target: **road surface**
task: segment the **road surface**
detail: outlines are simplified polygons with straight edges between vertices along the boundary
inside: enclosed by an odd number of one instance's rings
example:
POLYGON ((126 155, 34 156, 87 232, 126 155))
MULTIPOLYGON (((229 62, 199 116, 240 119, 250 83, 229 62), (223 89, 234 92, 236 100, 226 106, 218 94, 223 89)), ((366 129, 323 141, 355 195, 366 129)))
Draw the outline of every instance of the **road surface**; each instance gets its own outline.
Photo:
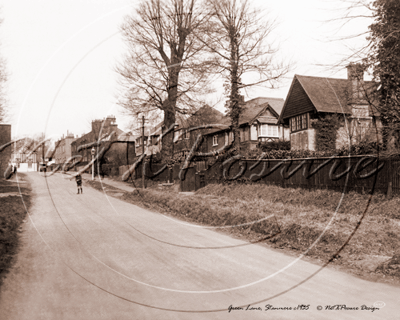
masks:
POLYGON ((27 177, 32 185, 34 200, 22 233, 22 247, 15 265, 5 281, 0 293, 0 319, 10 320, 39 319, 262 319, 400 319, 400 288, 393 286, 365 281, 335 270, 320 267, 259 245, 253 245, 217 232, 213 229, 191 224, 140 208, 85 186, 82 194, 77 195, 75 183, 58 174, 45 178, 37 173, 28 173, 27 177), (326 306, 344 305, 360 310, 326 310, 326 306), (377 311, 361 310, 361 306, 371 307, 375 305, 385 305, 377 311), (267 304, 277 308, 286 308, 291 310, 265 310, 267 304), (294 310, 298 305, 305 305, 304 310, 294 310))

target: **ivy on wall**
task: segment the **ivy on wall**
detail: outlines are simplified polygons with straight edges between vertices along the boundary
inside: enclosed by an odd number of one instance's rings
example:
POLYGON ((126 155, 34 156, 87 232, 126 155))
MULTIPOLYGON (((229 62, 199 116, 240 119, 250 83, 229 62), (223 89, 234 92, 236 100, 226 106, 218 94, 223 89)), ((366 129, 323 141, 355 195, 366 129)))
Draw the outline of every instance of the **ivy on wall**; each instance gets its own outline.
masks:
POLYGON ((316 130, 316 150, 323 152, 332 151, 336 149, 336 143, 337 131, 340 126, 340 120, 339 116, 335 114, 331 115, 327 114, 328 115, 319 115, 318 118, 312 121, 312 125, 316 130))

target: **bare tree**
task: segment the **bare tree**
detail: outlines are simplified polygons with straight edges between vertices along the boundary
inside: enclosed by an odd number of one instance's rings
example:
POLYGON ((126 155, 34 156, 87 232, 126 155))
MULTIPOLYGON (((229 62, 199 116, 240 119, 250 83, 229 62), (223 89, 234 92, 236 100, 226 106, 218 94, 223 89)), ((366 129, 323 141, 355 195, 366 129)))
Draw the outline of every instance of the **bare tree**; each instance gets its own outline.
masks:
POLYGON ((274 21, 265 17, 261 10, 251 8, 248 0, 207 0, 207 5, 210 9, 211 18, 206 34, 198 36, 217 57, 214 63, 214 70, 222 73, 226 80, 225 89, 228 100, 226 104, 234 132, 234 144, 237 150, 239 146, 239 119, 242 109, 240 94, 241 90, 252 86, 261 85, 273 88, 278 82, 290 69, 290 65, 277 60, 278 48, 273 45, 272 35, 275 25, 274 21), (250 75, 251 80, 244 84, 243 74, 250 75))
POLYGON ((399 84, 400 78, 399 74, 400 68, 399 58, 400 50, 400 5, 398 1, 394 0, 340 0, 344 6, 344 14, 339 18, 335 20, 343 21, 342 27, 357 20, 365 20, 369 21, 369 25, 363 32, 356 34, 351 34, 347 36, 336 39, 340 41, 347 40, 351 40, 362 37, 366 40, 363 46, 353 49, 353 53, 339 61, 337 66, 342 66, 357 62, 364 70, 369 72, 375 85, 363 86, 363 93, 372 110, 379 115, 382 122, 381 132, 384 144, 387 149, 383 154, 392 155, 400 153, 400 144, 398 143, 400 135, 400 93, 399 84))
MULTIPOLYGON (((208 56, 203 52, 204 44, 193 34, 194 30, 202 29, 208 17, 200 10, 200 4, 198 0, 143 0, 134 14, 126 17, 125 21, 121 27, 122 33, 129 50, 123 62, 117 66, 117 71, 121 76, 121 84, 123 92, 119 102, 133 117, 139 112, 149 112, 159 109, 164 113, 164 125, 167 130, 174 125, 176 118, 176 113, 187 114, 192 113, 191 107, 196 98, 196 94, 204 94, 208 92, 206 84, 209 73, 206 62, 208 56)), ((162 155, 167 159, 173 156, 173 131, 162 138, 162 155)))

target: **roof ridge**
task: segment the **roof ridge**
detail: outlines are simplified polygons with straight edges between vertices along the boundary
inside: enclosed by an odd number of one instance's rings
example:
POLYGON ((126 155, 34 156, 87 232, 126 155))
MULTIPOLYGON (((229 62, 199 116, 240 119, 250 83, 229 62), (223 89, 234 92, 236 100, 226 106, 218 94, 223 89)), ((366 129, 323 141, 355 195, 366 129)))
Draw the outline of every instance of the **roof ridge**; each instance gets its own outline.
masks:
MULTIPOLYGON (((295 77, 312 78, 325 79, 336 80, 349 81, 349 79, 345 78, 337 78, 322 76, 313 76, 303 75, 295 74, 295 77)), ((369 80, 364 80, 364 82, 369 82, 373 83, 375 81, 369 80)))
POLYGON ((279 100, 284 100, 284 98, 272 97, 258 97, 251 99, 247 101, 244 102, 247 103, 253 101, 257 99, 264 99, 279 100))

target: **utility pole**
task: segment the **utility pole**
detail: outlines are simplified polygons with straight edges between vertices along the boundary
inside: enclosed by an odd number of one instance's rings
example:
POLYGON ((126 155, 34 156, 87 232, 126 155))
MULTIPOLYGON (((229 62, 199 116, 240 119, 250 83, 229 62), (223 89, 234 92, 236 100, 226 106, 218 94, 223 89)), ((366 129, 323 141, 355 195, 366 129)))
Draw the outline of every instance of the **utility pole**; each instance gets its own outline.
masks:
POLYGON ((94 164, 94 160, 93 162, 94 157, 95 153, 95 150, 94 145, 91 150, 92 159, 93 163, 92 161, 92 180, 94 180, 94 167, 95 169, 94 164))
MULTIPOLYGON (((144 155, 144 135, 145 119, 144 115, 142 115, 142 155, 144 155)), ((145 160, 143 157, 142 164, 142 187, 144 190, 145 186, 145 160)))

